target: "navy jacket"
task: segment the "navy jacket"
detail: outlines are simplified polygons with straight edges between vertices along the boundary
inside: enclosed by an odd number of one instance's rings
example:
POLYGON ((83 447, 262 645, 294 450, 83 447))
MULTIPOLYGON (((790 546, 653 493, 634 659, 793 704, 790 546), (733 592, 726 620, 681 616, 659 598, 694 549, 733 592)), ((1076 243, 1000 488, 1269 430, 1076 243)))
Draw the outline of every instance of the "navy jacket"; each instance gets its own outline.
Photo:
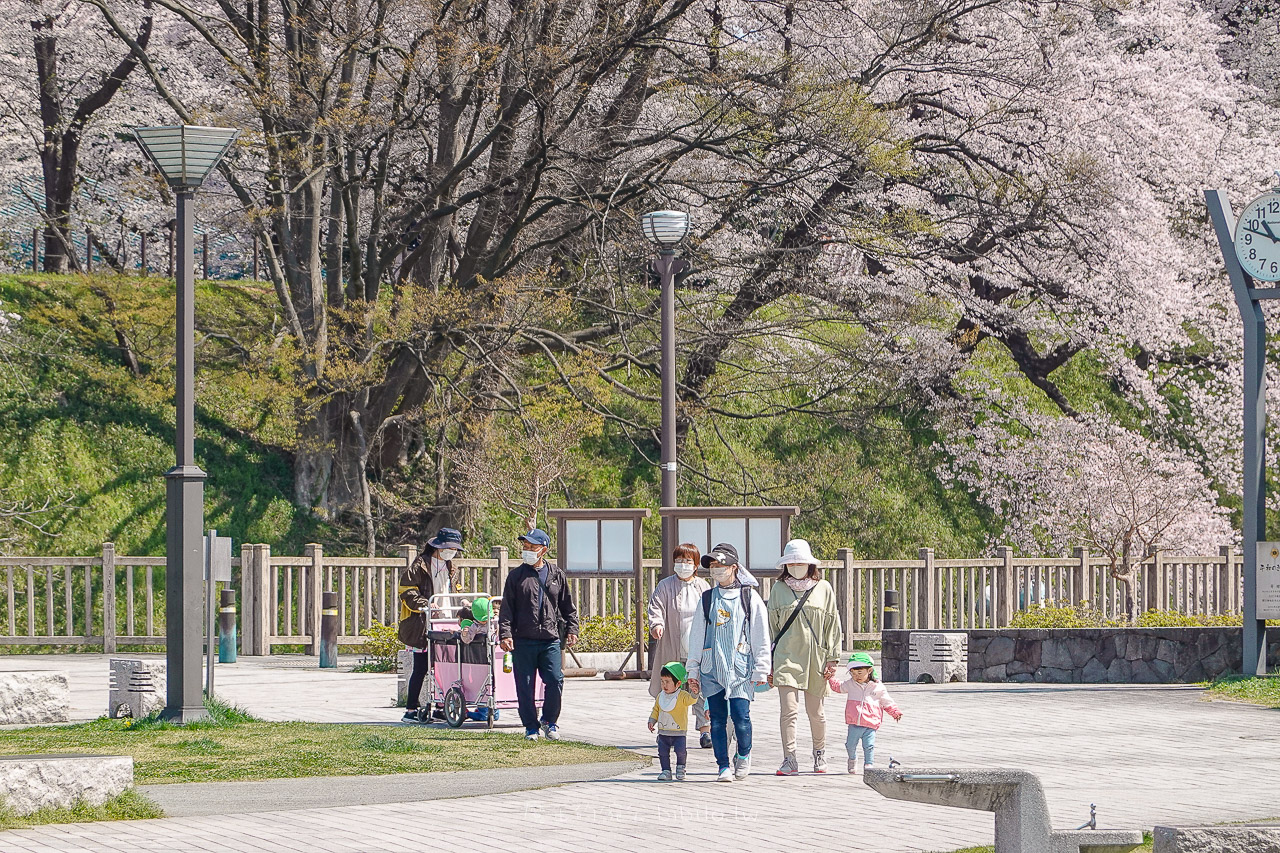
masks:
POLYGON ((540 586, 537 569, 524 563, 512 570, 505 583, 499 617, 499 638, 550 640, 562 639, 569 634, 577 635, 579 629, 577 609, 571 595, 564 571, 548 560, 547 567, 546 593, 543 597, 541 611, 538 610, 540 586))

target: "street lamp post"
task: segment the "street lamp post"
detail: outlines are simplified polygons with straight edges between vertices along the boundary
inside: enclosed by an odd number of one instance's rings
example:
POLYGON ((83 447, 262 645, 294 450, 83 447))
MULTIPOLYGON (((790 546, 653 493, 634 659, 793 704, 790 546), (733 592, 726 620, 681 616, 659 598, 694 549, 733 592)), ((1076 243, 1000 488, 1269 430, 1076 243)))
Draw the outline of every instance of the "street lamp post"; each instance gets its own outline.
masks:
POLYGON ((194 274, 193 195, 239 135, 237 130, 183 125, 134 128, 135 137, 142 150, 159 169, 177 198, 176 288, 177 292, 175 466, 166 473, 166 638, 167 684, 165 718, 183 724, 207 716, 202 700, 201 657, 203 634, 203 502, 205 473, 197 466, 194 454, 194 274))
MULTIPOLYGON (((676 378, 675 337, 675 278, 689 270, 689 262, 676 257, 675 249, 687 236, 689 228, 688 215, 684 212, 665 210, 646 213, 642 219, 643 234, 658 248, 658 255, 654 262, 654 269, 660 279, 661 359, 661 506, 673 508, 677 506, 676 378)), ((676 541, 675 522, 664 515, 662 522, 662 551, 663 571, 667 570, 676 541)))

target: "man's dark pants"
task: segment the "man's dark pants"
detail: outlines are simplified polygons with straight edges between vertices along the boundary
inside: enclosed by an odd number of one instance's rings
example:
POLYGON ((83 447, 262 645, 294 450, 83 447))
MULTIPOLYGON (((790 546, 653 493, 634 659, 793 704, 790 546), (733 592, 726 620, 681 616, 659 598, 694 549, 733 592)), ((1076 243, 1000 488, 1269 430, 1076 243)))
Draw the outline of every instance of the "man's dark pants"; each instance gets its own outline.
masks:
POLYGON ((512 662, 521 721, 527 733, 539 731, 540 725, 535 696, 535 674, 541 678, 544 686, 544 698, 542 712, 542 721, 553 725, 557 723, 561 708, 563 685, 561 644, 559 640, 543 640, 515 638, 512 656, 512 662))

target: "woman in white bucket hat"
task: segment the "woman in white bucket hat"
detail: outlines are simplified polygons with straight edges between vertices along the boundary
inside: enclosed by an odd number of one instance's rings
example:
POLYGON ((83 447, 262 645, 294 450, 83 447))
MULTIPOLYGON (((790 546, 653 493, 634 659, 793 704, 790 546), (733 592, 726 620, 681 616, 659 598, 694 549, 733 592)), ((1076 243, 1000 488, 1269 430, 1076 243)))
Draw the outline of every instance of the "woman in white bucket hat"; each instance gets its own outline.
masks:
POLYGON ((835 672, 842 641, 842 634, 834 590, 822 575, 808 542, 802 539, 793 539, 787 543, 777 563, 780 572, 770 591, 768 610, 773 645, 771 685, 778 688, 781 708, 780 719, 784 760, 776 775, 789 776, 799 773, 796 751, 796 737, 799 708, 802 698, 808 716, 813 746, 814 773, 826 773, 825 742, 826 726, 823 704, 828 688, 828 680, 835 672))

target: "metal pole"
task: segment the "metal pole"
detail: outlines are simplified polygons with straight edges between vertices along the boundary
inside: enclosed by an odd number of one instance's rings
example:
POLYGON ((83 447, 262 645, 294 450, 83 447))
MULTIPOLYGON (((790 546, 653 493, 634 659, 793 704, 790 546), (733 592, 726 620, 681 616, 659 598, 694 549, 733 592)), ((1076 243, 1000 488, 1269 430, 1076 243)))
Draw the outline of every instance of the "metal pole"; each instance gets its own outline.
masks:
POLYGON ((900 600, 899 591, 894 589, 886 589, 883 594, 882 630, 894 630, 899 628, 900 600))
POLYGON ((259 276, 259 238, 257 234, 254 234, 253 241, 252 279, 256 281, 259 276))
POLYGON ((86 227, 86 272, 92 272, 93 251, 91 234, 90 230, 86 227))
POLYGON ((1265 372, 1265 319, 1259 303, 1250 292, 1251 280, 1240 266, 1235 254, 1233 241, 1235 220, 1226 190, 1207 190, 1204 194, 1244 327, 1244 412, 1243 447, 1244 451, 1243 540, 1243 646, 1242 673, 1246 675, 1266 675, 1265 621, 1257 618, 1257 543, 1266 539, 1265 501, 1266 493, 1265 470, 1266 387, 1265 372))
POLYGON ((138 235, 138 267, 144 277, 147 273, 147 234, 144 232, 138 235))
POLYGON ((319 662, 320 668, 337 668, 338 626, 338 593, 334 591, 324 591, 322 595, 322 605, 320 625, 319 662))
POLYGON ((203 505, 205 473, 194 462, 194 266, 192 221, 193 193, 189 188, 177 191, 177 358, 176 433, 175 438, 176 466, 166 473, 166 634, 167 688, 165 718, 182 723, 207 717, 201 694, 201 653, 202 617, 201 584, 203 572, 203 505))
POLYGON ((33 238, 31 260, 33 273, 38 272, 38 265, 39 245, 41 229, 33 229, 33 238))
POLYGON ((208 280, 210 276, 209 253, 209 240, 207 232, 202 235, 202 257, 203 279, 208 280))
MULTIPOLYGON (((677 506, 676 394, 675 361, 674 297, 675 257, 673 250, 663 250, 657 259, 656 267, 660 280, 661 368, 661 505, 673 508, 677 506)), ((664 516, 661 523, 662 539, 662 576, 670 570, 671 554, 676 544, 672 518, 664 516)))

